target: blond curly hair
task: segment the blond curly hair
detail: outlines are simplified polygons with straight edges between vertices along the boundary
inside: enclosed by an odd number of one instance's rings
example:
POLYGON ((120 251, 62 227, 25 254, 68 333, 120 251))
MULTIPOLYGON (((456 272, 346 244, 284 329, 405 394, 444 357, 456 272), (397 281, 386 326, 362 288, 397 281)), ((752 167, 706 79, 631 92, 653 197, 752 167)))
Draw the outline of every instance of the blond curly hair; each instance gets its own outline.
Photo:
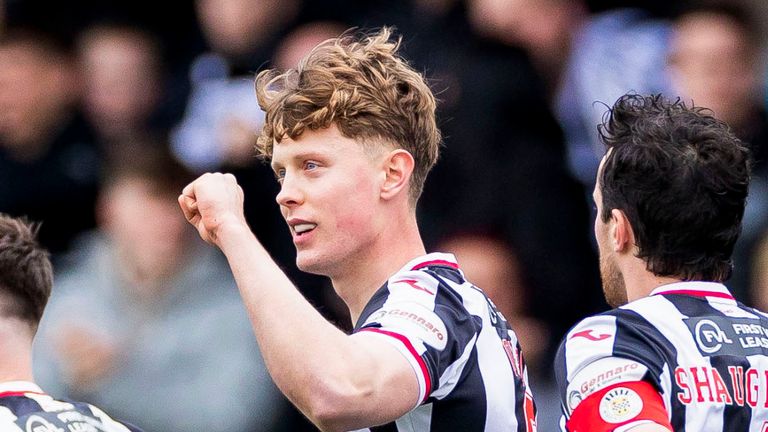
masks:
POLYGON ((343 136, 366 143, 370 141, 384 142, 407 151, 414 157, 415 165, 410 185, 409 196, 413 205, 421 194, 427 174, 437 161, 441 137, 435 120, 436 100, 424 78, 397 55, 401 40, 390 41, 392 31, 386 27, 373 34, 357 36, 347 33, 319 44, 301 61, 297 68, 281 73, 274 70, 263 71, 256 78, 256 92, 259 104, 266 113, 266 120, 257 144, 257 150, 266 160, 271 158, 274 144, 285 138, 296 139, 306 130, 319 130, 335 125, 343 136))

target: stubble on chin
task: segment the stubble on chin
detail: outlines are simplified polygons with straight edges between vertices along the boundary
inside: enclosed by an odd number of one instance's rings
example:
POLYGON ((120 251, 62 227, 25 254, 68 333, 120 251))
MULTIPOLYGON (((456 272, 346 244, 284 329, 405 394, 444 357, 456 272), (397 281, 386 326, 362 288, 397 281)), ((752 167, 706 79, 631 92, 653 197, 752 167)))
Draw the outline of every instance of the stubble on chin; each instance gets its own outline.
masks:
POLYGON ((624 305, 628 303, 628 299, 624 279, 622 274, 614 262, 609 256, 600 255, 600 269, 602 285, 603 290, 606 301, 611 307, 616 308, 624 305))

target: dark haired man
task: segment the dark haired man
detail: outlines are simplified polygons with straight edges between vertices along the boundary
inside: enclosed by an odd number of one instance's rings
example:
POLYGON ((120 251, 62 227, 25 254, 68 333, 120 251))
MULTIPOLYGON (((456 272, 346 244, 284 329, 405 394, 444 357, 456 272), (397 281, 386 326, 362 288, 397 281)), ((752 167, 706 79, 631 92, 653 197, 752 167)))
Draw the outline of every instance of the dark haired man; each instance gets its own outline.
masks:
POLYGON ((32 382, 32 371, 31 360, 32 342, 50 294, 52 285, 52 269, 48 252, 39 246, 36 239, 37 228, 28 224, 23 220, 13 218, 0 213, 0 431, 57 431, 96 430, 110 432, 123 432, 140 431, 134 427, 116 422, 101 410, 87 403, 55 400, 32 382))
POLYGON ((709 115, 708 111, 656 96, 625 95, 616 102, 599 131, 608 150, 600 165, 594 195, 597 211, 595 233, 600 252, 600 267, 606 300, 617 309, 583 320, 566 335, 557 355, 556 370, 564 415, 563 426, 570 431, 765 431, 768 425, 768 315, 737 302, 722 283, 731 275, 731 255, 739 233, 750 179, 749 152, 724 123, 709 115))

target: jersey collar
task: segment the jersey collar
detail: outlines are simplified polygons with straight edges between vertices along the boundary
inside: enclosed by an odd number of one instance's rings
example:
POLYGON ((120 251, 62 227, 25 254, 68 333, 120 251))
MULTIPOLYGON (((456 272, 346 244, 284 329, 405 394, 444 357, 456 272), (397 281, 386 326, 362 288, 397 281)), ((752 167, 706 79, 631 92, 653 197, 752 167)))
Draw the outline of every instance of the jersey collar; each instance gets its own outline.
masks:
POLYGON ((44 394, 41 388, 37 385, 31 382, 25 381, 10 381, 8 382, 0 382, 0 397, 13 396, 20 396, 27 393, 44 394))
POLYGON ((401 270, 401 272, 418 270, 426 267, 435 266, 440 266, 449 267, 455 269, 459 269, 457 261, 454 255, 449 253, 438 253, 436 252, 421 256, 410 261, 401 270))
POLYGON ((672 294, 685 295, 704 298, 716 298, 736 301, 725 285, 714 282, 707 282, 695 281, 693 282, 680 282, 663 285, 653 290, 650 295, 672 294))

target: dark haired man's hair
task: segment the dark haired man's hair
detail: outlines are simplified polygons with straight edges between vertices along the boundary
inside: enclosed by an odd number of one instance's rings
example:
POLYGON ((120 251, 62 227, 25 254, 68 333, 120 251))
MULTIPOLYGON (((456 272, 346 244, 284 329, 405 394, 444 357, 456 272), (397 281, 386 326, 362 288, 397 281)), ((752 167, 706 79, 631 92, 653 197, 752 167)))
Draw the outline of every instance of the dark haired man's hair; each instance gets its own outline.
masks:
POLYGON ((740 232, 750 178, 750 151, 730 130, 726 124, 713 117, 710 111, 700 107, 689 107, 679 99, 672 101, 664 99, 661 95, 645 96, 631 94, 622 96, 608 112, 603 124, 598 127, 602 140, 609 149, 599 180, 603 208, 600 216, 605 223, 609 220, 613 208, 625 212, 633 230, 639 257, 647 262, 647 269, 656 275, 675 277, 685 280, 725 281, 730 275, 732 268, 731 255, 740 232))
POLYGON ((22 218, 16 218, 0 213, 0 318, 16 318, 28 323, 32 329, 36 330, 51 292, 53 281, 53 271, 48 252, 40 246, 36 238, 39 225, 30 223, 22 218))

